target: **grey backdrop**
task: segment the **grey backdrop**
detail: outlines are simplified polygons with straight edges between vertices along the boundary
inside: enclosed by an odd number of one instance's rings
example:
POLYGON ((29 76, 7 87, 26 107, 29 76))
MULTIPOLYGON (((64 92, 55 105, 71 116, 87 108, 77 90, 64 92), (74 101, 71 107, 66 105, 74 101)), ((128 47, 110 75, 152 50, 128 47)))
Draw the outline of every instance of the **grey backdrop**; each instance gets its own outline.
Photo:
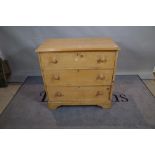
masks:
POLYGON ((12 71, 12 76, 11 81, 19 81, 23 80, 26 76, 31 75, 40 75, 40 72, 38 60, 36 53, 34 52, 36 47, 43 41, 48 38, 73 37, 112 37, 120 46, 121 50, 119 54, 118 61, 117 74, 140 74, 142 78, 152 78, 152 71, 155 64, 155 27, 95 27, 87 27, 89 26, 75 27, 34 27, 28 26, 30 27, 0 27, 0 49, 4 54, 9 61, 12 71))

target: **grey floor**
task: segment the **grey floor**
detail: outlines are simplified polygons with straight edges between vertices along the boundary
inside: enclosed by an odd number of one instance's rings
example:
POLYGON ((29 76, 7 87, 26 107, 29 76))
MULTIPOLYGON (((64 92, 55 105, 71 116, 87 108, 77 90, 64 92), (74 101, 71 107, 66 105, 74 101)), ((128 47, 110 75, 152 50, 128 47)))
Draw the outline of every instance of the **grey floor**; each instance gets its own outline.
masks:
POLYGON ((2 113, 9 103, 14 95, 15 95, 21 85, 21 83, 10 83, 12 84, 9 83, 8 87, 6 87, 0 88, 0 115, 2 113))
POLYGON ((117 76, 116 79, 114 92, 113 97, 113 105, 112 109, 103 109, 99 107, 95 106, 77 106, 61 107, 56 110, 49 110, 47 107, 47 102, 40 102, 41 98, 40 93, 43 89, 42 81, 41 77, 29 77, 25 82, 16 95, 9 104, 9 105, 3 112, 0 116, 0 128, 155 128, 155 98, 150 92, 138 76, 117 76))

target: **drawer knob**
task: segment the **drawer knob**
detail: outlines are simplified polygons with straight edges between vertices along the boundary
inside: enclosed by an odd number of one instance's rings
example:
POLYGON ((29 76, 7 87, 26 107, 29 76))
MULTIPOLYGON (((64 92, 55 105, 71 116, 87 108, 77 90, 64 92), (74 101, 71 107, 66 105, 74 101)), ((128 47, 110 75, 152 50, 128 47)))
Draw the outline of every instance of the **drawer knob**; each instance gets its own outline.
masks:
POLYGON ((97 63, 103 63, 107 61, 107 60, 104 56, 103 58, 99 58, 97 59, 97 63))
POLYGON ((60 76, 58 75, 53 75, 52 79, 56 80, 60 80, 60 76))
POLYGON ((60 97, 65 96, 60 92, 56 92, 55 95, 56 97, 60 97))
POLYGON ((103 92, 99 91, 97 91, 96 96, 104 95, 103 94, 103 92))
POLYGON ((105 78, 106 77, 102 74, 101 73, 98 77, 97 75, 97 80, 104 80, 105 78))
POLYGON ((79 56, 82 58, 85 56, 82 54, 79 56))
POLYGON ((56 58, 52 58, 51 63, 55 63, 54 64, 58 63, 58 60, 56 58))

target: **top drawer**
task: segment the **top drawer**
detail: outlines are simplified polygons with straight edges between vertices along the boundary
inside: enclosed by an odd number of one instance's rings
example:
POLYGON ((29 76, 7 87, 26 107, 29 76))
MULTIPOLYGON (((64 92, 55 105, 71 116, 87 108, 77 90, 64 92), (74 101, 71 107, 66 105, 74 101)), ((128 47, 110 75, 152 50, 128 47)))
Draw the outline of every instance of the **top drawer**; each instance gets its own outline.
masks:
POLYGON ((112 52, 68 52, 70 53, 65 52, 61 52, 57 53, 58 52, 52 53, 40 53, 40 59, 43 69, 45 68, 48 69, 61 69, 59 68, 68 69, 110 69, 114 68, 115 58, 116 52, 114 51, 112 52))

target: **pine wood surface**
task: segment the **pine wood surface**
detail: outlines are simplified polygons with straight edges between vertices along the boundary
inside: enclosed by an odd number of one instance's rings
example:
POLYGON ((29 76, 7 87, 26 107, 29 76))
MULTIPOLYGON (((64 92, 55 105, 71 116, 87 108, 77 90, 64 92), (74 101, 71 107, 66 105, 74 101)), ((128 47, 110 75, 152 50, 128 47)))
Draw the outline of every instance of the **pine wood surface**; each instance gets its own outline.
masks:
POLYGON ((64 39, 60 38, 56 39, 55 38, 53 39, 48 39, 43 42, 36 50, 36 52, 46 52, 53 51, 51 52, 61 51, 59 52, 66 51, 81 51, 104 50, 109 50, 107 51, 114 50, 119 50, 119 48, 117 44, 110 38, 72 38, 64 39))
POLYGON ((47 93, 48 99, 48 108, 54 109, 62 105, 98 105, 105 108, 110 108, 112 104, 111 103, 113 85, 115 77, 116 66, 119 47, 110 39, 97 38, 95 39, 87 38, 81 39, 49 39, 40 45, 38 49, 36 50, 38 53, 40 63, 41 71, 43 78, 44 83, 44 87, 47 93))
POLYGON ((117 52, 109 52, 104 51, 100 52, 68 52, 62 53, 58 52, 54 53, 41 53, 41 62, 44 70, 45 69, 57 69, 61 68, 66 69, 103 69, 113 69, 115 64, 114 65, 115 59, 115 53, 117 52))
POLYGON ((49 101, 78 101, 76 102, 81 101, 89 100, 89 101, 93 100, 102 102, 104 100, 109 100, 109 98, 110 86, 98 86, 90 87, 92 86, 86 87, 82 86, 76 87, 60 87, 56 86, 58 87, 47 87, 47 91, 50 92, 49 97, 49 101))
POLYGON ((143 80, 146 85, 154 96, 155 96, 155 80, 143 80))
POLYGON ((57 70, 44 70, 44 76, 46 85, 51 86, 84 86, 101 85, 111 85, 113 76, 113 69, 105 70, 90 70, 86 69, 80 70, 81 69, 74 70, 76 69, 71 70, 67 70, 59 69, 57 70))

